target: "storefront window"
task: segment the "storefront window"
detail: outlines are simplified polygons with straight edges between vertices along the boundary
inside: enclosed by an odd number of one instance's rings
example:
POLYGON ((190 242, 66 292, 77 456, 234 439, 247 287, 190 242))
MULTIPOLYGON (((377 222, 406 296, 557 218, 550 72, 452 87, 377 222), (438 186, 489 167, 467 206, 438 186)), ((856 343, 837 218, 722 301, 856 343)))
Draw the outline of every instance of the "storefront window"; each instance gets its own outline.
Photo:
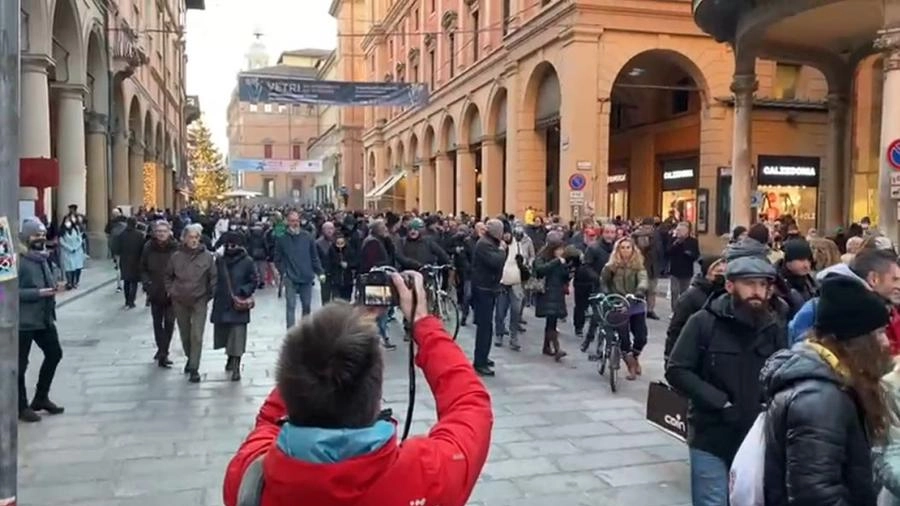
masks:
POLYGON ((818 186, 820 161, 817 157, 774 156, 760 155, 758 166, 758 190, 763 195, 757 212, 770 220, 775 220, 786 215, 792 216, 796 221, 802 233, 816 227, 818 186))
POLYGON ((608 206, 607 215, 611 218, 619 217, 628 218, 628 184, 626 172, 619 174, 611 174, 608 178, 608 206))
POLYGON ((661 204, 660 217, 664 220, 671 218, 677 221, 686 221, 692 223, 696 223, 696 193, 699 163, 699 158, 694 157, 690 158, 667 160, 663 162, 661 204))

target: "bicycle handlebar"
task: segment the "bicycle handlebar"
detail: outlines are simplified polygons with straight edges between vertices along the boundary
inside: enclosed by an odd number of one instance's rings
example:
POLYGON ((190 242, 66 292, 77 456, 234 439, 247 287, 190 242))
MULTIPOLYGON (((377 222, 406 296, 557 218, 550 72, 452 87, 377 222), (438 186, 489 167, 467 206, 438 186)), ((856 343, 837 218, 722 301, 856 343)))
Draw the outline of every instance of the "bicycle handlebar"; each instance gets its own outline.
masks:
POLYGON ((454 268, 453 266, 448 264, 442 265, 429 264, 424 266, 419 270, 431 272, 440 271, 454 268))

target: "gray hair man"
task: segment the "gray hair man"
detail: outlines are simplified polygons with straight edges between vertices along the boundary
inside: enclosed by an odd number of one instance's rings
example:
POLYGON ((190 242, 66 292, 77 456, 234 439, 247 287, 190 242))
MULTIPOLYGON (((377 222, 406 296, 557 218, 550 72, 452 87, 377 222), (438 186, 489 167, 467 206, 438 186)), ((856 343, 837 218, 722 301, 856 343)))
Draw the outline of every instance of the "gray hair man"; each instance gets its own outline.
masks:
POLYGON ((185 227, 182 233, 182 243, 178 250, 174 252, 168 265, 165 278, 166 292, 172 302, 183 348, 188 360, 183 371, 189 375, 189 381, 197 384, 200 380, 199 369, 208 304, 214 294, 217 278, 214 256, 202 243, 202 227, 198 224, 192 224, 185 227))

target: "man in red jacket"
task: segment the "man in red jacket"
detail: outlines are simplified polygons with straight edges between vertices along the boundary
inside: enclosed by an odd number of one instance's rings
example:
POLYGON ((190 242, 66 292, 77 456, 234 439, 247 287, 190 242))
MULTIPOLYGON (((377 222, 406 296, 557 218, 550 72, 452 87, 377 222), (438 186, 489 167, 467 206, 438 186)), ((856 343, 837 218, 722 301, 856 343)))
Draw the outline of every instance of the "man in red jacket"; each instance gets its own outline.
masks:
POLYGON ((413 338, 418 348, 416 364, 422 369, 435 398, 438 420, 427 436, 413 437, 399 444, 394 422, 380 417, 383 374, 382 350, 377 325, 359 309, 342 302, 330 303, 291 329, 281 350, 276 373, 277 386, 263 404, 254 428, 226 469, 223 494, 225 506, 293 506, 304 504, 319 506, 379 506, 415 504, 425 506, 465 506, 488 455, 493 419, 490 396, 460 348, 453 342, 438 319, 427 314, 422 276, 411 272, 419 304, 413 307, 412 294, 399 275, 393 275, 404 315, 413 323, 413 338))

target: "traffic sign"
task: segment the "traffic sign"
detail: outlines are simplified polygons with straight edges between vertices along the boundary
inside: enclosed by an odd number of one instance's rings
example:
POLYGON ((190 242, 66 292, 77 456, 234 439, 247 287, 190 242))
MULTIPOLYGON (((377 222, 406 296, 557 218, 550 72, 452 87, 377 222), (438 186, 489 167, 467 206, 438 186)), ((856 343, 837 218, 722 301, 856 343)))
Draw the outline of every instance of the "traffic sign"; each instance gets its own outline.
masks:
POLYGON ((583 175, 579 174, 574 174, 569 177, 568 182, 571 191, 580 191, 584 189, 586 185, 586 179, 583 175))
POLYGON ((569 192, 569 200, 571 205, 584 205, 584 195, 583 191, 573 191, 575 190, 569 192))
POLYGON ((891 142, 887 149, 886 156, 888 162, 891 167, 895 170, 900 170, 900 138, 891 142))
POLYGON ((751 195, 751 208, 757 208, 761 207, 763 199, 763 192, 757 191, 751 195))

